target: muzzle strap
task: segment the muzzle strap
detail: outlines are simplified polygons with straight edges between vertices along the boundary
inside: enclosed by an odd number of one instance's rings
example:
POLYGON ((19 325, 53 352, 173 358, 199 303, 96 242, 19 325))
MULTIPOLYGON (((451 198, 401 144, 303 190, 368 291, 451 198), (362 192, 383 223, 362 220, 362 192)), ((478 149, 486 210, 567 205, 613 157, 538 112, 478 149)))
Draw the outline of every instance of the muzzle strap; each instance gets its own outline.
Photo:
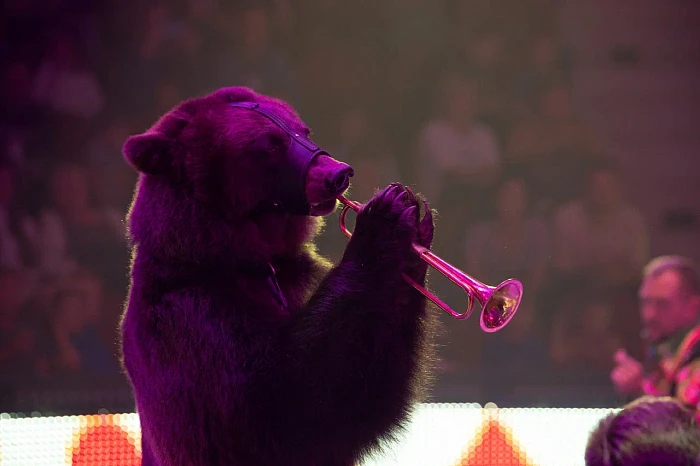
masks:
POLYGON ((230 107, 251 110, 265 117, 274 123, 290 136, 290 145, 282 163, 278 170, 277 183, 273 197, 270 201, 270 206, 277 210, 281 210, 288 213, 307 216, 310 212, 310 206, 306 197, 306 176, 311 162, 319 155, 327 155, 329 154, 303 135, 293 130, 273 111, 255 102, 233 102, 230 107))

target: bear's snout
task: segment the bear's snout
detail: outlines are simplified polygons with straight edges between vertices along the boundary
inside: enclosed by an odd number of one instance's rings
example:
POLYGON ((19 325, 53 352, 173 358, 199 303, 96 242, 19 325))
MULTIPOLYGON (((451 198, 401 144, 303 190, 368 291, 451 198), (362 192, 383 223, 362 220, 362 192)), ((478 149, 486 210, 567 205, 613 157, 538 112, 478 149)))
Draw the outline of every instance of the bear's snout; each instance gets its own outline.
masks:
POLYGON ((343 162, 338 161, 327 155, 320 155, 314 159, 307 173, 306 184, 306 194, 308 202, 311 207, 311 215, 325 215, 331 212, 335 207, 335 201, 338 196, 347 190, 349 186, 350 178, 354 175, 354 171, 351 166, 343 162))
POLYGON ((325 180, 327 190, 331 193, 335 193, 335 198, 338 195, 343 193, 349 186, 349 178, 354 174, 353 170, 350 166, 343 163, 339 163, 340 166, 334 171, 328 174, 325 180))

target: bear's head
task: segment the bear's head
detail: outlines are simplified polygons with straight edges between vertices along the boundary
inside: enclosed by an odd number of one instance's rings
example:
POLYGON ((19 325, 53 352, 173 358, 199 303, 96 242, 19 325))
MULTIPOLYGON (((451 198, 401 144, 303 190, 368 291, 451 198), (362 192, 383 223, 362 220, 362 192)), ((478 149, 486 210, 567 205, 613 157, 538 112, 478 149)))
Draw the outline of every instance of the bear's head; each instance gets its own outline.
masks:
POLYGON ((274 258, 294 255, 317 233, 322 223, 321 217, 332 212, 336 206, 336 198, 346 190, 353 172, 351 167, 330 157, 308 139, 310 131, 290 105, 278 99, 256 93, 246 87, 232 87, 218 90, 206 96, 184 101, 162 117, 145 133, 129 137, 123 147, 124 158, 141 174, 128 217, 129 233, 133 245, 164 261, 201 265, 216 261, 271 262, 274 258))

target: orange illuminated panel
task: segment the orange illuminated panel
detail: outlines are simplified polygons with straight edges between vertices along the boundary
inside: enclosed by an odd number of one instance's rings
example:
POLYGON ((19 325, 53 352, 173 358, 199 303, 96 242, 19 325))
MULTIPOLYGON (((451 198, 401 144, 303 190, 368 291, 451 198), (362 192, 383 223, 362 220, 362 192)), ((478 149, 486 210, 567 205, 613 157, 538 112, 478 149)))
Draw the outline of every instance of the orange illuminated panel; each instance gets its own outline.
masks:
POLYGON ((491 419, 484 422, 481 429, 477 433, 471 444, 462 458, 457 464, 459 466, 531 466, 533 465, 519 448, 516 441, 513 437, 510 429, 503 426, 496 420, 491 419))
POLYGON ((80 426, 73 429, 73 436, 72 441, 66 452, 66 463, 75 466, 141 466, 140 455, 136 447, 137 439, 114 423, 114 416, 100 415, 93 416, 80 416, 80 426))

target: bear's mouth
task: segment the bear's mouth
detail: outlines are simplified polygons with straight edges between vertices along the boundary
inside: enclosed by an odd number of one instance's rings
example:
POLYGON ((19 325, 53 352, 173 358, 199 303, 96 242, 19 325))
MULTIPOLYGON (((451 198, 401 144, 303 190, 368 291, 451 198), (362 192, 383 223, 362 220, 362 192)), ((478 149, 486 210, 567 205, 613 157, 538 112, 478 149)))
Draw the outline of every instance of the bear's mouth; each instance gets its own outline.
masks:
POLYGON ((335 210, 337 203, 337 199, 333 198, 328 200, 316 203, 310 204, 310 209, 309 216, 324 216, 329 214, 335 210))

